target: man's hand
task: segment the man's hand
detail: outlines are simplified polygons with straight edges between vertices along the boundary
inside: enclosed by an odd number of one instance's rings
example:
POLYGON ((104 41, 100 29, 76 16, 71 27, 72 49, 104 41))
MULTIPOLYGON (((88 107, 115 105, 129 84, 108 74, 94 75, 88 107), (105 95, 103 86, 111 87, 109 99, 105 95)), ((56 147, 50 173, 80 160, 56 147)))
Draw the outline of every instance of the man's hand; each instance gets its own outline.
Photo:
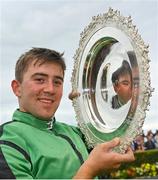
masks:
POLYGON ((133 152, 130 148, 127 150, 125 154, 123 154, 117 153, 112 151, 113 148, 119 145, 120 141, 119 138, 116 138, 111 141, 97 145, 91 152, 88 158, 80 168, 74 178, 76 179, 80 178, 87 179, 91 179, 95 177, 100 174, 109 170, 116 169, 120 167, 121 163, 126 162, 130 162, 135 160, 133 152))

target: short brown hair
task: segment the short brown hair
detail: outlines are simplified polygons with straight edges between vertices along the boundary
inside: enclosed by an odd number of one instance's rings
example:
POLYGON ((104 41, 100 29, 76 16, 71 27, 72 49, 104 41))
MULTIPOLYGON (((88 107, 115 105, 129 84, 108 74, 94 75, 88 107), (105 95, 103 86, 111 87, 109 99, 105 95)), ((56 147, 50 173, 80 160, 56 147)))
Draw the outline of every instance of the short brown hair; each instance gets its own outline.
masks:
POLYGON ((46 62, 53 62, 58 64, 63 68, 63 74, 66 68, 65 62, 63 56, 64 53, 60 53, 56 51, 44 48, 32 48, 32 49, 28 51, 21 55, 16 64, 15 71, 15 78, 20 82, 22 82, 24 73, 28 70, 29 65, 34 61, 34 65, 36 65, 36 63, 40 62, 40 65, 44 64, 46 62))
POLYGON ((130 76, 131 82, 132 80, 132 71, 130 66, 128 62, 129 61, 123 60, 121 67, 120 67, 114 72, 113 73, 111 79, 113 84, 117 85, 117 84, 119 80, 120 76, 125 76, 123 75, 129 74, 130 76))

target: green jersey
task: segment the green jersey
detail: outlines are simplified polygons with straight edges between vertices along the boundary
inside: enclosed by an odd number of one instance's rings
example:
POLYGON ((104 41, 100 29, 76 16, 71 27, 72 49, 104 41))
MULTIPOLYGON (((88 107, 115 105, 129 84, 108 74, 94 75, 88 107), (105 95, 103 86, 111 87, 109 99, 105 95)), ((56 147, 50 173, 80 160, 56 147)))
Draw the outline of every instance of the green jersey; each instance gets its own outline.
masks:
POLYGON ((63 178, 68 179, 73 177, 76 173, 83 162, 87 159, 88 155, 87 149, 82 139, 82 135, 78 128, 68 125, 54 121, 48 122, 35 117, 28 113, 21 112, 18 110, 16 110, 13 115, 13 121, 1 125, 0 130, 0 178, 4 178, 11 179, 15 178, 36 179, 58 179, 63 178))

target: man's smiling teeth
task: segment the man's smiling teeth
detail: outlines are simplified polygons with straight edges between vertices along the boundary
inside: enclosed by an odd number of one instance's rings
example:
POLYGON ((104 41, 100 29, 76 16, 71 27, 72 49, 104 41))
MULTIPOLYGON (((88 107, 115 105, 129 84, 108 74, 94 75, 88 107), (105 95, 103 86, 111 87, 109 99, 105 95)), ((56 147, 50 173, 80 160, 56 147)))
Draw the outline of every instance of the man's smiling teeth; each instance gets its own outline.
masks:
POLYGON ((39 98, 40 102, 47 103, 53 103, 53 100, 49 99, 40 99, 39 98))

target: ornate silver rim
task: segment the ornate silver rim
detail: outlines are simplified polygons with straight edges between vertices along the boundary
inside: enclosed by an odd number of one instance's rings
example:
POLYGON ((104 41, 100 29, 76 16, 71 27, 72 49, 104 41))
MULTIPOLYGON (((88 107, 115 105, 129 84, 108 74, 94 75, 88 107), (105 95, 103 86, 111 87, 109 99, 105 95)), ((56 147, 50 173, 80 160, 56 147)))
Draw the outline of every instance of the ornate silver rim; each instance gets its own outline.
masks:
MULTIPOLYGON (((148 52, 149 45, 146 45, 141 37, 138 32, 138 30, 135 25, 133 25, 132 21, 131 16, 127 17, 122 16, 118 10, 114 11, 113 9, 109 8, 108 12, 101 15, 94 16, 91 22, 84 30, 81 34, 80 37, 79 47, 76 51, 74 58, 74 64, 71 81, 72 83, 72 89, 78 91, 78 78, 79 72, 78 72, 84 50, 88 42, 93 35, 100 29, 107 27, 112 27, 116 28, 126 34, 130 41, 133 47, 137 60, 139 68, 140 85, 139 94, 139 98, 138 103, 135 114, 132 120, 129 124, 127 123, 129 127, 124 133, 120 135, 121 143, 119 147, 114 150, 120 152, 124 152, 129 144, 133 141, 134 138, 142 132, 142 128, 146 114, 146 111, 149 104, 149 98, 151 95, 152 89, 150 83, 150 79, 149 64, 150 60, 148 56, 148 52)), ((87 128, 86 124, 82 121, 83 117, 82 112, 78 98, 74 98, 73 101, 73 106, 76 114, 76 118, 79 126, 86 138, 86 141, 89 147, 95 147, 98 143, 102 143, 104 141, 99 138, 87 128)), ((108 132, 106 135, 108 136, 108 132)))

